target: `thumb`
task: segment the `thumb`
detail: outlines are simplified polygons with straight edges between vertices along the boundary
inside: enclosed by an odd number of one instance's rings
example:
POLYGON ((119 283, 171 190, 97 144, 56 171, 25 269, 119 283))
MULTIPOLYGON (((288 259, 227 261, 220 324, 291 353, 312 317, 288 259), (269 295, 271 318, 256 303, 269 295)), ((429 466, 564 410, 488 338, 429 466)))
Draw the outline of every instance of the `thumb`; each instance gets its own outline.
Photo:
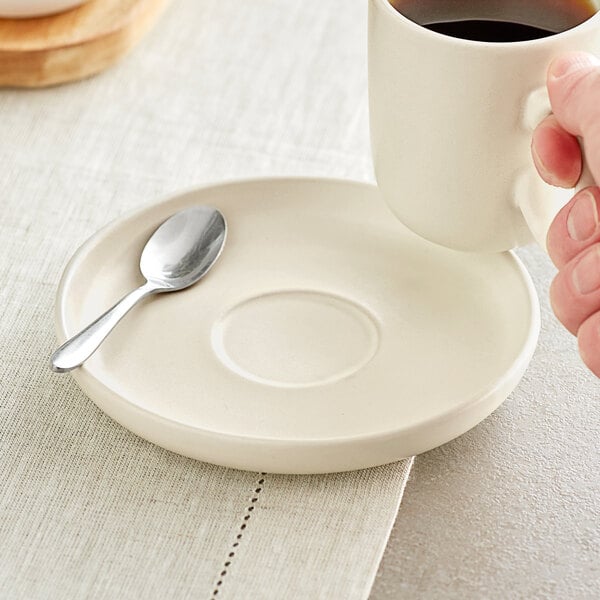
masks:
POLYGON ((573 135, 582 137, 585 145, 586 157, 589 167, 596 182, 600 182, 600 60, 592 55, 580 52, 572 52, 560 56, 551 63, 548 73, 547 84, 552 110, 559 123, 565 130, 573 135))

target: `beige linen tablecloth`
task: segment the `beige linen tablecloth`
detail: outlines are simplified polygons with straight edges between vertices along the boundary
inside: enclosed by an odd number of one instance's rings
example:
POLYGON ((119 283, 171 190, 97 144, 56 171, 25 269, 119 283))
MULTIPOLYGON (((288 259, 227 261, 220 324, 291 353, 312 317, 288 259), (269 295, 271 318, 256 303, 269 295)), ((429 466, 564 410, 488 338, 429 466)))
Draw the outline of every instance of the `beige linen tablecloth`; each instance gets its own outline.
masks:
POLYGON ((252 2, 183 0, 174 2, 156 28, 128 59, 108 72, 82 83, 36 91, 0 90, 0 381, 0 597, 32 600, 39 598, 366 598, 394 520, 410 467, 410 461, 344 475, 289 477, 229 470, 183 458, 137 438, 102 414, 68 377, 50 373, 47 360, 54 346, 53 305, 58 279, 71 253, 98 228, 127 211, 200 184, 234 178, 292 174, 322 175, 363 180, 371 177, 367 128, 364 6, 346 12, 342 1, 324 8, 321 2, 252 2))

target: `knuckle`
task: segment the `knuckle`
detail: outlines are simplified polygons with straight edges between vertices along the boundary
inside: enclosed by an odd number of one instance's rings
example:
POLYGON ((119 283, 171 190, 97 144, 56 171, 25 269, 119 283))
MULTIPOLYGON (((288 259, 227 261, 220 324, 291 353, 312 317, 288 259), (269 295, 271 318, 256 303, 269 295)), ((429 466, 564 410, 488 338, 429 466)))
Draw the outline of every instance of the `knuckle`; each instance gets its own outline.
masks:
POLYGON ((575 100, 584 95, 587 97, 590 94, 596 97, 600 104, 600 67, 591 66, 586 69, 577 70, 565 79, 561 86, 561 91, 562 101, 567 104, 571 103, 575 100))
POLYGON ((576 71, 562 81, 560 90, 563 102, 569 103, 577 96, 583 92, 588 93, 591 88, 596 88, 600 93, 600 68, 596 67, 591 67, 576 71))

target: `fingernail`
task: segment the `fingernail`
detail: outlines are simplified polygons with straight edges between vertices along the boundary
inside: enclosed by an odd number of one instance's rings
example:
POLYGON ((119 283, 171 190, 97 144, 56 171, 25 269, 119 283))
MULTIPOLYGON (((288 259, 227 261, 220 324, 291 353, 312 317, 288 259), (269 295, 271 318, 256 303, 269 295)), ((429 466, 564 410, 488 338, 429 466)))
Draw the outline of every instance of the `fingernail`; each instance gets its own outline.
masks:
POLYGON ((534 159, 534 162, 541 176, 547 181, 553 178, 553 175, 545 165, 538 152, 534 142, 531 147, 532 154, 534 159))
POLYGON ((588 251, 579 261, 573 270, 572 277, 573 283, 579 294, 584 295, 594 292, 600 289, 600 246, 595 246, 592 250, 588 251))
POLYGON ((567 220, 567 228, 569 235, 573 240, 581 242, 585 241, 592 237, 597 230, 599 222, 598 206, 594 195, 589 191, 584 191, 579 194, 578 198, 569 213, 567 220))
POLYGON ((563 78, 577 71, 588 68, 591 66, 600 64, 597 58, 591 55, 583 54, 579 54, 575 55, 565 56, 554 60, 551 64, 549 70, 549 74, 550 78, 555 80, 563 78))

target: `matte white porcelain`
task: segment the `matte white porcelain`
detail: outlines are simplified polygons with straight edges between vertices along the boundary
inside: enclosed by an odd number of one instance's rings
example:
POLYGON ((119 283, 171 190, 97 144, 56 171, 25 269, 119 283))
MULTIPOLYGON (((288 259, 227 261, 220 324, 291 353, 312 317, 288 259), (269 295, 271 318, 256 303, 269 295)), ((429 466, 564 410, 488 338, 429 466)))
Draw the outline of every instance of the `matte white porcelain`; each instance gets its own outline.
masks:
POLYGON ((178 293, 149 300, 125 319, 95 355, 73 374, 80 386, 100 408, 134 433, 177 453, 229 467, 287 473, 312 473, 350 470, 382 464, 428 450, 463 433, 491 413, 516 386, 535 348, 539 325, 538 302, 529 277, 514 254, 467 254, 446 249, 417 238, 392 216, 375 187, 357 183, 314 179, 269 179, 210 186, 165 201, 118 220, 91 238, 74 256, 63 275, 57 297, 57 330, 61 342, 141 281, 137 261, 145 241, 159 223, 175 212, 196 203, 215 205, 228 220, 228 241, 218 264, 199 285, 178 293))
POLYGON ((369 0, 369 79, 372 149, 378 185, 393 211, 404 224, 423 237, 452 248, 480 251, 501 251, 528 243, 534 237, 545 247, 545 233, 559 208, 571 194, 544 184, 535 171, 530 153, 531 135, 534 127, 549 111, 549 102, 544 88, 547 68, 553 57, 566 50, 583 50, 600 53, 600 13, 573 29, 542 39, 513 43, 487 43, 460 39, 433 32, 410 21, 393 8, 387 0, 369 0))
POLYGON ((7 18, 25 18, 43 16, 65 11, 85 3, 90 0, 0 0, 0 17, 7 18))

